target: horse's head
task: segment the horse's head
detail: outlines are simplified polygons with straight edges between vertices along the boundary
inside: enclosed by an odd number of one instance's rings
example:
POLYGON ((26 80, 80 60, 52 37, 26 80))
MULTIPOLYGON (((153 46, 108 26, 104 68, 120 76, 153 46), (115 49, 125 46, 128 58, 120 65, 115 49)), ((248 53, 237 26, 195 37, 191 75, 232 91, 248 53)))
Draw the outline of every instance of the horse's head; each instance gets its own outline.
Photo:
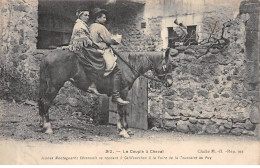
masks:
POLYGON ((154 75, 155 75, 163 82, 166 87, 170 87, 172 85, 173 81, 171 73, 172 71, 172 66, 169 59, 169 49, 167 49, 163 56, 158 59, 156 59, 152 68, 154 75))

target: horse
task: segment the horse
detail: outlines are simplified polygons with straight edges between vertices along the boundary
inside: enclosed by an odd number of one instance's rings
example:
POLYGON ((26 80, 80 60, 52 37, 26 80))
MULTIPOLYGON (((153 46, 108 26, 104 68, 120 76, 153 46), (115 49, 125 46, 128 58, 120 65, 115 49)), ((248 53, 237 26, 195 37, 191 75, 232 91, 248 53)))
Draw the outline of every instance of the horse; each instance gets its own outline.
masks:
MULTIPOLYGON (((67 49, 55 49, 50 53, 42 58, 40 65, 40 77, 39 98, 38 103, 40 119, 40 126, 43 127, 43 131, 47 134, 53 134, 49 117, 49 109, 54 99, 65 82, 68 81, 72 82, 74 86, 86 92, 93 81, 94 82, 99 93, 111 96, 112 92, 112 82, 110 76, 102 77, 97 80, 93 74, 93 72, 87 72, 83 65, 80 62, 77 56, 77 53, 70 51, 67 49)), ((143 74, 150 70, 152 70, 154 76, 158 78, 151 78, 161 82, 168 87, 172 85, 172 80, 171 71, 172 67, 169 58, 169 49, 164 52, 142 52, 130 53, 124 58, 114 51, 118 57, 117 62, 118 67, 121 69, 122 75, 120 94, 122 99, 126 99, 128 92, 131 88, 134 82, 140 75, 148 76, 143 74)), ((134 133, 129 129, 126 117, 126 106, 121 105, 117 105, 118 110, 118 114, 117 128, 119 135, 125 138, 129 138, 134 133)))

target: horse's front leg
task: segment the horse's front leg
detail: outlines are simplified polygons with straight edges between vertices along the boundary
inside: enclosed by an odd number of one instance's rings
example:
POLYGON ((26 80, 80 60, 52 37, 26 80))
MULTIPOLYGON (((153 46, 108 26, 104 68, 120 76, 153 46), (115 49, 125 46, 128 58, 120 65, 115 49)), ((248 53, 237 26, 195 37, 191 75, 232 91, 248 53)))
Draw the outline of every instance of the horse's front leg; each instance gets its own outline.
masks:
POLYGON ((129 135, 134 135, 133 131, 128 127, 127 118, 126 119, 127 115, 127 108, 128 107, 124 106, 123 105, 122 110, 123 116, 122 114, 123 118, 122 121, 123 127, 126 131, 128 134, 129 135))
POLYGON ((127 124, 125 118, 127 117, 123 116, 127 113, 124 113, 124 112, 126 108, 126 106, 118 105, 118 113, 117 124, 117 128, 119 132, 119 135, 125 138, 129 138, 130 137, 125 128, 126 125, 127 127, 127 124))

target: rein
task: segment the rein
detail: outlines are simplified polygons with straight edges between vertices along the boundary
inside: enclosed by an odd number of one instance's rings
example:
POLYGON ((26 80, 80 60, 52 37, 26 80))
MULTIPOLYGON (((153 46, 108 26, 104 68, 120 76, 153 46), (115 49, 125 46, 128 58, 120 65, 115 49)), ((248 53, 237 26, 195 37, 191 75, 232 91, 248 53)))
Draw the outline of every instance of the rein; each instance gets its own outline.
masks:
MULTIPOLYGON (((163 81, 156 79, 153 77, 153 78, 147 75, 143 74, 142 74, 135 69, 125 60, 120 56, 118 52, 114 50, 115 49, 111 47, 114 53, 128 66, 131 70, 135 72, 139 75, 151 80, 162 83, 165 83, 163 81)), ((153 68, 154 68, 152 65, 152 70, 153 74, 155 73, 154 69, 153 68)), ((150 58, 147 58, 150 63, 152 61, 148 59, 150 58)))

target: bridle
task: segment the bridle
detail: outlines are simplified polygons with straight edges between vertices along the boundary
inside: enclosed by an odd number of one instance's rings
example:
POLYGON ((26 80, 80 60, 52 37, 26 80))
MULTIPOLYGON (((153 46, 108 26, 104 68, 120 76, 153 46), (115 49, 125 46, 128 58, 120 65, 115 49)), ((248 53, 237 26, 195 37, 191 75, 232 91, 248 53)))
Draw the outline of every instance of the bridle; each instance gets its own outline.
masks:
POLYGON ((162 67, 163 72, 162 74, 158 74, 155 70, 156 66, 153 63, 149 58, 149 57, 146 56, 147 59, 149 63, 150 68, 151 66, 152 75, 153 73, 153 78, 151 79, 152 78, 144 74, 142 76, 146 77, 147 78, 155 81, 160 82, 165 84, 167 81, 167 79, 171 77, 171 73, 167 73, 166 68, 167 70, 167 64, 163 63, 161 63, 165 60, 161 60, 160 64, 159 62, 158 65, 163 64, 162 67), (163 79, 164 80, 159 80, 154 77, 157 76, 163 79))
MULTIPOLYGON (((165 84, 166 83, 168 78, 171 76, 170 73, 167 73, 166 70, 167 65, 165 64, 163 64, 163 72, 165 73, 161 74, 156 73, 155 68, 156 68, 152 61, 146 56, 147 59, 149 63, 150 68, 151 66, 151 72, 152 70, 153 77, 151 77, 147 75, 143 74, 139 72, 133 67, 123 58, 119 55, 117 51, 116 51, 111 47, 114 53, 128 66, 131 70, 132 71, 138 74, 139 75, 151 80, 165 84), (160 80, 155 78, 156 76, 163 77, 163 80, 160 80)), ((164 61, 162 60, 158 65, 162 63, 164 61)))

